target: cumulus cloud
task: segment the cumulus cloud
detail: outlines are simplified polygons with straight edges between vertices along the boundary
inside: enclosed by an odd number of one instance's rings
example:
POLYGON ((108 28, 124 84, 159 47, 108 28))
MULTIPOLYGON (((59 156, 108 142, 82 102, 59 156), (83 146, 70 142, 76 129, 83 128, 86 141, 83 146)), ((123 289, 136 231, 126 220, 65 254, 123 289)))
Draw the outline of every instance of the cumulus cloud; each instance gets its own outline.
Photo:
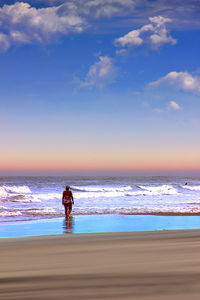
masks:
POLYGON ((165 25, 165 23, 173 21, 171 19, 162 17, 163 16, 159 16, 150 18, 149 19, 152 24, 152 32, 154 33, 149 36, 152 45, 158 47, 164 44, 168 43, 172 45, 176 44, 176 40, 169 35, 165 25))
MULTIPOLYGON (((121 22, 125 21, 127 26, 133 26, 133 24, 137 25, 143 23, 144 19, 146 19, 150 16, 161 15, 167 18, 172 18, 174 21, 173 26, 177 28, 200 28, 199 12, 200 12, 199 0, 153 0, 155 1, 147 0, 27 0, 27 2, 34 6, 36 4, 52 6, 59 5, 66 5, 66 9, 73 9, 80 16, 86 16, 88 23, 90 19, 94 19, 102 17, 106 17, 108 18, 116 16, 122 17, 125 16, 129 16, 130 18, 128 23, 124 20, 120 18, 119 20, 115 19, 115 22, 109 23, 109 28, 111 26, 119 28, 122 23, 121 22)), ((6 3, 6 0, 1 0, 2 3, 6 3)))
POLYGON ((165 76, 156 81, 150 83, 149 85, 152 86, 158 86, 162 84, 168 84, 177 87, 186 91, 192 91, 200 93, 200 77, 198 76, 192 76, 190 73, 186 72, 178 72, 174 71, 169 73, 165 76))
POLYGON ((38 2, 47 3, 48 5, 63 4, 63 8, 64 7, 68 10, 74 11, 75 12, 79 15, 83 15, 92 17, 93 18, 107 17, 118 16, 129 15, 135 7, 135 0, 35 0, 30 1, 33 3, 34 1, 38 2))
POLYGON ((0 8, 0 49, 5 51, 14 44, 30 44, 36 42, 49 42, 60 34, 65 35, 71 33, 79 33, 88 27, 90 18, 96 19, 104 17, 109 18, 116 16, 121 16, 129 14, 134 8, 135 0, 70 0, 66 1, 58 0, 37 0, 33 1, 32 0, 24 2, 17 2, 12 5, 5 5, 0 8), (36 2, 43 4, 46 3, 50 7, 40 8, 33 7, 36 2))
POLYGON ((143 43, 143 39, 140 36, 140 30, 134 30, 130 32, 124 36, 120 38, 116 39, 116 43, 119 43, 122 47, 126 46, 135 45, 137 46, 142 44, 143 43))
POLYGON ((113 62, 113 59, 107 56, 100 56, 99 59, 99 61, 92 65, 90 68, 86 77, 86 80, 80 85, 83 86, 94 86, 94 85, 98 86, 102 86, 109 82, 111 82, 114 78, 116 71, 116 69, 113 62))
POLYGON ((179 104, 178 104, 174 101, 170 101, 169 106, 169 108, 171 108, 175 110, 180 110, 180 108, 179 104))
MULTIPOLYGON (((199 0, 188 1, 184 0, 157 0, 153 1, 145 0, 29 0, 22 2, 16 2, 12 5, 5 5, 0 8, 0 48, 5 51, 13 44, 31 43, 38 42, 50 42, 56 35, 61 34, 77 33, 81 32, 91 24, 95 24, 94 28, 97 30, 99 26, 97 19, 104 18, 110 19, 116 17, 115 21, 109 22, 107 21, 103 24, 104 30, 106 26, 118 28, 123 25, 128 26, 134 26, 143 23, 144 18, 148 18, 149 15, 161 15, 149 19, 149 24, 145 25, 138 29, 130 31, 127 35, 116 40, 119 47, 139 46, 145 43, 150 44, 153 48, 157 48, 165 44, 175 44, 176 40, 170 36, 166 27, 166 23, 174 19, 173 26, 184 26, 188 28, 189 24, 193 26, 200 27, 199 16, 199 0), (127 23, 125 16, 129 16, 130 22, 127 23), (45 8, 35 8, 39 4, 45 8)), ((118 54, 122 54, 126 51, 117 50, 118 54)), ((3 4, 10 1, 3 0, 3 4)))
POLYGON ((129 14, 135 6, 135 1, 131 0, 91 0, 89 1, 85 1, 85 7, 83 7, 85 13, 93 14, 94 16, 99 17, 108 17, 120 15, 120 16, 129 14))
POLYGON ((78 33, 82 31, 85 27, 86 23, 84 19, 74 13, 67 14, 62 10, 62 6, 54 7, 42 8, 38 9, 30 6, 30 4, 22 2, 17 2, 12 5, 4 5, 0 10, 0 46, 2 50, 6 50, 13 44, 24 44, 36 42, 47 42, 49 41, 58 34, 65 34, 73 32, 78 33))
POLYGON ((154 48, 158 49, 157 48, 165 44, 169 44, 173 45, 176 44, 176 40, 170 36, 168 32, 166 27, 166 23, 171 22, 172 20, 168 18, 166 18, 162 16, 157 16, 153 17, 149 18, 150 23, 141 27, 141 28, 134 30, 131 31, 127 34, 121 37, 116 39, 115 42, 117 46, 126 47, 135 46, 139 46, 145 43, 149 44, 154 48))

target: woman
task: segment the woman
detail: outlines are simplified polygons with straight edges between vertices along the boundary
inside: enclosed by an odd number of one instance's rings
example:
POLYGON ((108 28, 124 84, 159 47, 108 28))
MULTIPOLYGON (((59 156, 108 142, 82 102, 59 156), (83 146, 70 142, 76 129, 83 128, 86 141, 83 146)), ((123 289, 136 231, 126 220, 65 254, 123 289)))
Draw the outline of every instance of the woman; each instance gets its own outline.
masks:
POLYGON ((65 215, 67 218, 70 214, 72 210, 72 204, 74 204, 74 200, 72 192, 69 185, 67 185, 65 191, 64 189, 62 200, 62 204, 64 205, 65 209, 65 215))

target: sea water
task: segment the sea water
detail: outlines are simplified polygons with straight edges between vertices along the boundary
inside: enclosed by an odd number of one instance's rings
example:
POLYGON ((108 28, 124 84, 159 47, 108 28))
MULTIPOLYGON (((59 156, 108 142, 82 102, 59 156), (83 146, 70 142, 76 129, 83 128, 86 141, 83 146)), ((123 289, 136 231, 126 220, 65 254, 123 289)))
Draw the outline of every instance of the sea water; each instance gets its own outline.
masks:
POLYGON ((162 176, 144 177, 129 176, 123 177, 100 176, 56 177, 20 177, 0 177, 0 223, 22 221, 26 221, 59 217, 64 216, 64 210, 62 204, 62 193, 66 184, 70 185, 74 196, 75 203, 73 207, 73 215, 98 215, 102 214, 131 215, 141 214, 151 215, 155 214, 164 215, 196 215, 200 214, 200 177, 166 177, 162 176))

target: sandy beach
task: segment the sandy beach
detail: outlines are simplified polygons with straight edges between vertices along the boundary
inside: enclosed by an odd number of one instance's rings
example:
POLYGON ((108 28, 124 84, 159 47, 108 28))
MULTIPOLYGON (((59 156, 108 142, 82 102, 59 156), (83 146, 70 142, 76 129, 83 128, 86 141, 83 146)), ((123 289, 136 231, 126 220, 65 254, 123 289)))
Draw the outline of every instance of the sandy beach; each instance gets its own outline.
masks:
POLYGON ((200 230, 183 230, 177 231, 143 232, 83 234, 19 238, 11 239, 0 239, 0 246, 1 252, 0 259, 0 299, 102 299, 199 299, 200 295, 200 230))

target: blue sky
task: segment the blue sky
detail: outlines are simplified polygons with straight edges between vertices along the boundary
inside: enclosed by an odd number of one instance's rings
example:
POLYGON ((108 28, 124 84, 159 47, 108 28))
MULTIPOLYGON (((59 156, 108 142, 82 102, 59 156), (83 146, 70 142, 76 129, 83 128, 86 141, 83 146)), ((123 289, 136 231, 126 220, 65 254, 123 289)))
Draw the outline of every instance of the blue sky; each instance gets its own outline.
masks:
POLYGON ((97 0, 45 1, 35 1, 1 1, 0 12, 0 68, 1 72, 0 91, 0 125, 2 145, 0 163, 0 174, 23 173, 31 174, 43 172, 49 174, 57 173, 64 174, 92 172, 100 173, 104 172, 157 174, 162 173, 200 173, 199 139, 200 119, 200 59, 199 55, 200 37, 200 1, 97 0))

